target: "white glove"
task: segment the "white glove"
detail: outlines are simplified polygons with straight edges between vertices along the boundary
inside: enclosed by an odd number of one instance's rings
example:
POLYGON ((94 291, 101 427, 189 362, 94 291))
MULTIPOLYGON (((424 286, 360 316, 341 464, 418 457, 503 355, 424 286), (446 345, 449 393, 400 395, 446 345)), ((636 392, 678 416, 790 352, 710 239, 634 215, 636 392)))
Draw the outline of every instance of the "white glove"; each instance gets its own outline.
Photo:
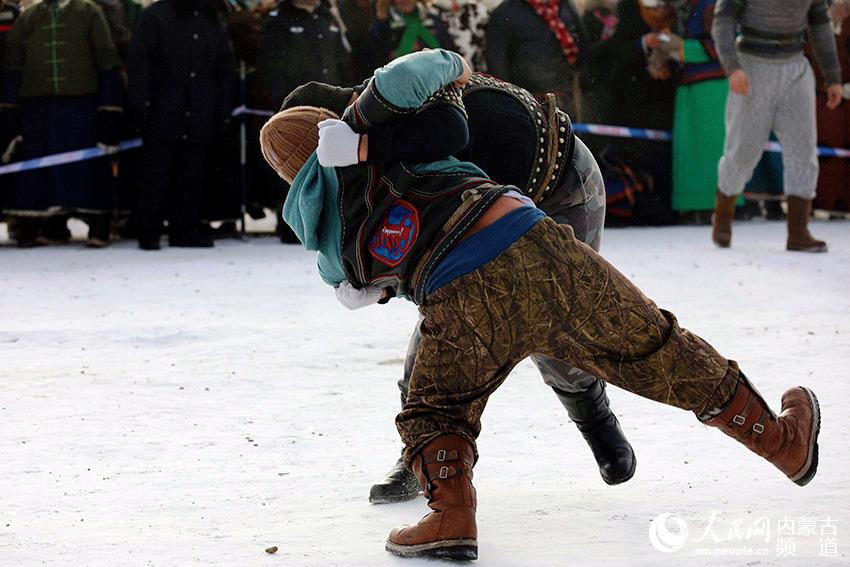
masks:
POLYGON ((378 287, 370 286, 358 289, 354 287, 349 281, 343 281, 335 291, 338 301, 344 306, 350 310, 355 310, 378 302, 383 297, 383 289, 378 287))
POLYGON ((319 134, 319 142, 317 150, 318 162, 325 167, 344 167, 359 163, 359 155, 360 135, 352 130, 345 122, 335 119, 326 119, 318 124, 319 134))

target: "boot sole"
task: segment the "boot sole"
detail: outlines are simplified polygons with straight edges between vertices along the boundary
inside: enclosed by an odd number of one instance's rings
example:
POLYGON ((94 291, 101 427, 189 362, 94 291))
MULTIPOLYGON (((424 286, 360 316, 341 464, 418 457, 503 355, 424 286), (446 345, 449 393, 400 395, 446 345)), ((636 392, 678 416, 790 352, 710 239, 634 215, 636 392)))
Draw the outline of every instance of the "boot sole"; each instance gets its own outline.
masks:
POLYGON ((810 253, 823 253, 828 252, 828 248, 826 244, 822 246, 804 247, 797 247, 787 246, 786 249, 788 251, 805 252, 810 253))
POLYGON ((636 457, 633 450, 632 453, 632 465, 630 469, 627 474, 621 477, 610 479, 603 476, 603 481, 607 484, 611 486, 618 485, 626 482, 631 479, 634 475, 636 470, 636 457))
POLYGON ((790 477, 793 482, 800 486, 804 486, 810 482, 816 474, 818 466, 818 461, 819 447, 817 441, 819 433, 821 422, 819 403, 814 392, 807 388, 801 387, 808 397, 813 413, 813 423, 812 432, 810 435, 810 447, 813 447, 809 452, 806 465, 796 476, 790 477))
POLYGON ((370 493, 369 500, 370 504, 388 504, 406 502, 414 499, 418 497, 420 493, 417 486, 416 492, 410 492, 391 494, 374 494, 370 493))
POLYGON ((453 540, 445 540, 415 545, 402 545, 396 544, 388 540, 385 547, 386 551, 402 557, 427 557, 458 560, 467 560, 469 561, 478 559, 478 547, 476 539, 457 539, 453 540))

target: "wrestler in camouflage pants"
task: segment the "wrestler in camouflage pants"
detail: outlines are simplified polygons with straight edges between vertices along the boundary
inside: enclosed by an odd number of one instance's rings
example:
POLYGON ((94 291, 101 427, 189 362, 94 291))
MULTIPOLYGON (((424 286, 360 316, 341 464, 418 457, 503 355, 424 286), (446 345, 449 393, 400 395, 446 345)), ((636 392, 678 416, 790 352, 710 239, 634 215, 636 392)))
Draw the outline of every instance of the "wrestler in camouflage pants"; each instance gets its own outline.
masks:
MULTIPOLYGON (((587 441, 600 467, 600 473, 607 484, 618 484, 631 478, 635 469, 635 456, 609 406, 604 382, 592 375, 561 360, 540 354, 532 356, 547 385, 552 388, 587 441)), ((601 243, 604 224, 606 197, 602 175, 590 151, 579 139, 575 137, 575 148, 570 168, 564 176, 556 190, 537 205, 558 223, 571 227, 578 239, 598 251, 601 243)), ((393 502, 415 497, 419 489, 418 483, 412 473, 399 461, 381 482, 374 484, 370 492, 370 501, 374 503, 393 502)), ((421 341, 423 320, 420 319, 409 343, 403 378, 399 382, 402 407, 407 400, 410 381, 421 341)))

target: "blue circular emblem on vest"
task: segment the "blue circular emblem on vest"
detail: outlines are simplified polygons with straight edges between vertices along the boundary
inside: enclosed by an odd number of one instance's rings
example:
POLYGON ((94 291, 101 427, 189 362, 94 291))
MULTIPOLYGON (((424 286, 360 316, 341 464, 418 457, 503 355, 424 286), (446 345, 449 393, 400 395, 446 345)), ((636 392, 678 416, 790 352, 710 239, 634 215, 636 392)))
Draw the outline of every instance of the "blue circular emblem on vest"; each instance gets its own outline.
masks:
POLYGON ((419 227, 419 217, 417 209, 411 204, 403 200, 397 200, 388 209, 381 223, 373 235, 369 245, 370 254, 380 262, 390 267, 398 266, 403 260, 412 247, 418 235, 419 227))

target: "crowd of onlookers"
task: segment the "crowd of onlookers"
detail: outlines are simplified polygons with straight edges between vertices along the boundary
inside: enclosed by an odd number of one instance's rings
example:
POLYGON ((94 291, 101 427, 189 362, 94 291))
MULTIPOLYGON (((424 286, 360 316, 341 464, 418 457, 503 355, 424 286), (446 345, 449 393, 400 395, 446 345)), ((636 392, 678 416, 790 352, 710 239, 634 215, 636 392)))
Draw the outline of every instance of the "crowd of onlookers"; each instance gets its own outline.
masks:
MULTIPOLYGON (((17 245, 24 247, 69 241, 68 218, 84 219, 89 228, 87 245, 101 248, 117 235, 137 239, 142 249, 158 249, 163 233, 171 246, 204 247, 213 244, 212 220, 221 234, 235 229, 243 201, 255 219, 280 208, 288 187, 263 162, 257 143, 263 115, 232 115, 237 106, 275 112, 291 89, 312 80, 347 86, 366 80, 374 69, 401 55, 436 46, 460 52, 473 67, 524 87, 539 98, 554 92, 560 107, 577 122, 673 131, 673 142, 581 134, 604 170, 611 223, 708 222, 717 184, 717 163, 723 148, 723 110, 729 86, 710 36, 715 0, 586 0, 580 5, 567 0, 285 0, 160 0, 144 7, 135 0, 45 0, 25 6, 0 0, 0 60, 3 64, 0 97, 0 152, 4 164, 98 145, 111 151, 123 140, 142 137, 143 147, 86 161, 0 176, 0 213, 17 245), (240 162, 240 127, 245 126, 247 145, 244 168, 240 162)), ((782 163, 778 153, 765 153, 745 193, 751 198, 738 215, 782 218, 782 163)), ((841 158, 823 158, 816 207, 832 211, 850 211, 849 161, 841 158)), ((847 104, 832 112, 824 109, 824 80, 818 79, 818 134, 823 145, 850 147, 850 111, 847 104)), ((850 78, 848 60, 849 30, 841 29, 847 5, 836 0, 830 10, 844 76, 850 78)), ((280 239, 291 242, 293 235, 280 225, 280 239)))

